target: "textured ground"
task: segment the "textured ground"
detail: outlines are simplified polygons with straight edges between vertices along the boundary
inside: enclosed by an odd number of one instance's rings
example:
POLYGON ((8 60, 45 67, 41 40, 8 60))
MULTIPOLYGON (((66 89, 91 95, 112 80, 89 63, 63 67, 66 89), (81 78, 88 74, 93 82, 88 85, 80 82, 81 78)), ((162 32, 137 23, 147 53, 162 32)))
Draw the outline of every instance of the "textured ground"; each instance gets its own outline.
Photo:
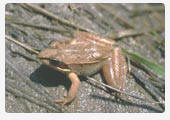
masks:
MULTIPOLYGON (((124 95, 118 100, 103 87, 94 83, 89 82, 85 79, 81 78, 81 85, 76 98, 71 104, 62 108, 60 105, 54 103, 54 99, 63 97, 64 93, 69 89, 70 82, 65 76, 35 62, 36 56, 19 46, 6 40, 6 46, 5 53, 6 61, 5 72, 6 81, 5 85, 6 89, 6 112, 81 112, 132 112, 163 112, 165 108, 158 105, 153 105, 124 95)), ((164 6, 161 4, 70 4, 33 4, 49 11, 55 15, 77 24, 104 36, 110 35, 111 33, 115 33, 122 30, 131 29, 137 31, 145 31, 145 34, 138 36, 131 36, 117 40, 121 47, 140 54, 164 66, 164 54, 158 49, 154 47, 155 43, 161 39, 164 39, 164 6), (153 30, 159 30, 158 34, 154 35, 146 31, 151 31, 153 30)), ((6 35, 10 36, 20 42, 38 49, 46 48, 51 41, 56 40, 63 40, 70 36, 62 31, 64 30, 73 32, 77 30, 54 19, 41 14, 22 4, 6 4, 6 35), (54 28, 56 30, 51 30, 23 25, 13 24, 17 22, 24 23, 54 28)), ((126 92, 152 100, 153 98, 148 91, 137 82, 136 81, 133 76, 129 75, 126 85, 126 92)), ((148 80, 148 75, 139 69, 134 68, 139 75, 148 80)), ((102 81, 100 74, 97 74, 93 76, 96 80, 102 81)))

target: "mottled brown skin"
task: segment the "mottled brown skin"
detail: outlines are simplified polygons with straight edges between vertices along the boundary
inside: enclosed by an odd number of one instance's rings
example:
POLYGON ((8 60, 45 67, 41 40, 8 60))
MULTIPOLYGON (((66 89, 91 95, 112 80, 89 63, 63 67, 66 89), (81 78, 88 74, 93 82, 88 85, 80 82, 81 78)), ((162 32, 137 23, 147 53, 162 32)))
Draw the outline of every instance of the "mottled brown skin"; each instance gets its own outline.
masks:
POLYGON ((42 58, 42 63, 47 65, 56 70, 66 74, 71 81, 72 83, 71 87, 66 98, 56 100, 56 102, 64 104, 66 104, 72 101, 75 97, 79 87, 80 81, 78 77, 79 76, 87 76, 95 73, 101 70, 103 71, 104 79, 106 80, 107 84, 111 86, 120 90, 123 90, 125 86, 126 77, 127 71, 127 67, 124 55, 122 53, 121 49, 118 47, 116 47, 114 42, 110 40, 93 34, 82 32, 76 32, 73 39, 68 42, 64 43, 65 42, 62 43, 54 42, 49 45, 49 48, 47 48, 41 51, 38 56, 41 60, 42 58))

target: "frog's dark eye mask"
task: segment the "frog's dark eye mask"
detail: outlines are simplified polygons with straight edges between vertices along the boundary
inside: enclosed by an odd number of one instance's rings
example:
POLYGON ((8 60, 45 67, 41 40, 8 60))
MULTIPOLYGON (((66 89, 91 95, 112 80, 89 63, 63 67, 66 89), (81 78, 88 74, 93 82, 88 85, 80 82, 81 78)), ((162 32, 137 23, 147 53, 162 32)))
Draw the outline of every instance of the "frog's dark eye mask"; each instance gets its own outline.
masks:
POLYGON ((48 60, 51 65, 58 66, 64 64, 60 61, 58 61, 51 58, 42 58, 40 59, 47 60, 48 60))
POLYGON ((50 59, 49 61, 50 63, 51 64, 55 66, 58 66, 62 64, 62 62, 50 59))

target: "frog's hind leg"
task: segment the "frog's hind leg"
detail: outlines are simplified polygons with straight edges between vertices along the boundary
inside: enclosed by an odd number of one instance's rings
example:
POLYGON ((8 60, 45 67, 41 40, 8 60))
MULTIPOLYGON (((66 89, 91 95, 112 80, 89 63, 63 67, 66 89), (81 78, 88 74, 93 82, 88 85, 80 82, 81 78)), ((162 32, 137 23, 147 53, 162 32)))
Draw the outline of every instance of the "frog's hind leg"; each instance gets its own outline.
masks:
POLYGON ((72 83, 71 88, 70 88, 68 93, 66 97, 67 98, 61 99, 57 99, 56 102, 58 103, 62 103, 64 105, 71 102, 75 97, 79 87, 80 83, 80 81, 78 77, 75 73, 69 73, 68 76, 72 83))
POLYGON ((112 87, 117 89, 122 90, 124 89, 126 80, 127 68, 125 57, 123 55, 120 48, 116 47, 114 50, 113 52, 112 50, 111 56, 105 63, 103 67, 103 74, 104 78, 106 81, 108 85, 112 86, 112 87))

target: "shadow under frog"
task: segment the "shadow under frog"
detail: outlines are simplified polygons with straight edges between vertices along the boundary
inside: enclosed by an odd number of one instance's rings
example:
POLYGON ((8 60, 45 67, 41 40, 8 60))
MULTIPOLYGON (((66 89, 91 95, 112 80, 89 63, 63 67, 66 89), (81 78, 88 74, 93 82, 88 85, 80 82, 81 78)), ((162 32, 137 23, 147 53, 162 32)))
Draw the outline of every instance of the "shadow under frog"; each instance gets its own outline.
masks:
MULTIPOLYGON (((70 89, 71 83, 70 79, 64 74, 53 69, 46 65, 41 65, 40 67, 36 69, 33 73, 31 73, 30 77, 31 81, 35 82, 35 83, 43 85, 45 87, 56 87, 61 85, 65 87, 67 91, 70 89)), ((80 80, 81 81, 85 81, 90 84, 90 83, 86 81, 87 79, 87 78, 83 76, 79 76, 80 80)), ((90 76, 93 76, 97 74, 99 73, 95 73, 90 76)), ((102 79, 104 79, 102 73, 101 75, 102 79)), ((105 83, 106 83, 105 80, 102 81, 105 83)), ((100 73, 101 73, 101 71, 97 71, 100 73)), ((99 87, 97 87, 100 89, 103 89, 99 87)), ((92 83, 91 85, 93 85, 92 83)))
POLYGON ((42 85, 46 87, 56 87, 60 85, 63 85, 68 91, 71 85, 71 81, 67 78, 67 76, 63 74, 62 73, 52 69, 46 65, 42 65, 34 71, 30 76, 30 78, 32 81, 42 85))

